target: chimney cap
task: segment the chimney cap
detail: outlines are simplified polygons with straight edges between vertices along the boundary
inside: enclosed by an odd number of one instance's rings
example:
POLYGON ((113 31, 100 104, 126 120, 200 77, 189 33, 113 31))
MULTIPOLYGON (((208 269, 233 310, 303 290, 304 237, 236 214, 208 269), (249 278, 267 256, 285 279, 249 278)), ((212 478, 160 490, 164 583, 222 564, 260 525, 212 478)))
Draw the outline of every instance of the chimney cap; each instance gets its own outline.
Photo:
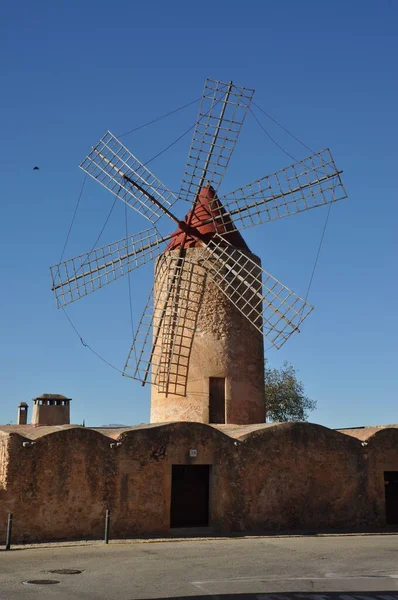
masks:
POLYGON ((71 401, 71 399, 59 394, 43 394, 33 399, 34 400, 66 400, 71 401))
POLYGON ((20 402, 20 405, 19 403, 18 408, 24 407, 28 407, 28 404, 25 402, 20 402))

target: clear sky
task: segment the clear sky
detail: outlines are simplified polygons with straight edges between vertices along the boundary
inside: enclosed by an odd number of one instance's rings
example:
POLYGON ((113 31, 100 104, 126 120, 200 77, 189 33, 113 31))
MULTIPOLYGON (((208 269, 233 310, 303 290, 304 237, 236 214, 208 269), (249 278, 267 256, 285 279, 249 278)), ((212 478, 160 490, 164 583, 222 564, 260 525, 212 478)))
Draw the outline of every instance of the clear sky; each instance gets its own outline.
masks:
MULTIPOLYGON (((1 108, 0 180, 1 200, 0 241, 0 423, 15 422, 17 404, 43 393, 60 393, 72 398, 72 421, 89 425, 112 423, 134 424, 149 421, 149 390, 100 362, 80 341, 62 313, 55 308, 48 267, 59 260, 84 176, 78 164, 108 128, 117 135, 200 97, 206 76, 256 89, 255 102, 316 151, 330 146, 350 197, 333 205, 309 300, 316 308, 304 324, 300 335, 293 336, 281 350, 266 353, 271 366, 280 366, 285 359, 295 366, 309 396, 319 403, 310 420, 332 427, 398 422, 397 383, 397 87, 397 39, 398 3, 393 0, 318 0, 163 2, 17 0, 3 3, 0 22, 1 108)), ((305 294, 328 209, 322 208, 248 230, 244 236, 252 250, 261 256, 264 267, 299 294, 305 294)), ((109 361, 122 369, 131 341, 127 278, 122 279, 72 305, 68 312, 84 340, 109 361)), ((226 192, 293 162, 271 142, 249 114, 221 191, 226 192)), ((66 252, 67 257, 89 250, 101 229, 114 197, 92 180, 87 182, 66 252)), ((123 139, 132 152, 146 162, 196 121, 197 104, 123 139)), ((187 136, 149 166, 171 190, 178 190, 190 141, 187 136)), ((151 285, 151 266, 131 275, 135 323, 151 285)), ((309 153, 263 115, 260 122, 293 157, 304 158, 309 153)), ((124 203, 118 202, 100 243, 125 237, 124 203)), ((129 231, 147 229, 147 222, 129 209, 129 231)), ((184 216, 185 204, 177 208, 184 216)))

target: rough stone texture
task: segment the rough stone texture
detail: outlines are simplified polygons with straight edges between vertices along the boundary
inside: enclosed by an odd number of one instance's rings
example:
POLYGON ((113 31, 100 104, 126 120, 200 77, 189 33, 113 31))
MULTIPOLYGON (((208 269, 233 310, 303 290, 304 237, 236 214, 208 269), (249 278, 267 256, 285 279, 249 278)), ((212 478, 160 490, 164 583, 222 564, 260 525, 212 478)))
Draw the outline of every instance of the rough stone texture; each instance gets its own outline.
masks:
POLYGON ((27 424, 28 412, 28 404, 24 402, 21 402, 18 407, 18 411, 17 420, 18 425, 25 425, 27 424))
MULTIPOLYGON (((151 422, 180 421, 194 421, 209 423, 209 377, 225 377, 226 423, 242 424, 260 423, 265 421, 263 337, 210 279, 199 265, 204 255, 201 248, 188 248, 186 252, 186 259, 179 296, 179 311, 182 320, 173 325, 173 315, 167 312, 158 338, 154 356, 154 363, 159 365, 156 385, 152 385, 151 406, 151 422), (162 354, 167 357, 167 333, 174 331, 175 344, 171 364, 170 384, 167 393, 163 383, 167 365, 162 365, 162 354)), ((159 257, 156 267, 156 277, 158 294, 157 305, 162 308, 176 257, 173 251, 159 257)), ((155 335, 160 317, 160 308, 155 314, 155 335)), ((260 265, 260 260, 255 255, 247 254, 260 265)), ((235 286, 243 285, 238 281, 235 286)))
POLYGON ((70 423, 70 409, 69 402, 65 405, 57 404, 59 405, 39 404, 36 399, 34 402, 32 417, 32 424, 39 425, 62 425, 70 423))
POLYGON ((339 429, 338 431, 345 434, 356 438, 365 441, 376 433, 383 429, 389 428, 390 429, 398 428, 398 425, 391 424, 389 425, 385 425, 356 427, 347 429, 339 429))
POLYGON ((265 430, 260 430, 247 437, 243 459, 245 466, 239 484, 242 500, 241 524, 245 529, 254 530, 260 527, 267 529, 276 529, 356 527, 366 524, 368 511, 367 482, 367 468, 361 446, 357 441, 321 426, 298 423, 287 423, 265 430))
POLYGON ((7 477, 8 455, 8 436, 4 434, 4 433, 0 431, 0 495, 2 490, 6 488, 7 477))
POLYGON ((372 502, 372 516, 378 525, 385 524, 384 513, 385 486, 383 473, 386 471, 398 471, 398 427, 394 428, 378 429, 367 440, 367 445, 363 447, 363 452, 368 464, 370 495, 372 502))
MULTIPOLYGON (((15 542, 100 537, 103 533, 105 510, 111 509, 112 537, 170 533, 171 470, 173 464, 211 464, 210 524, 215 532, 369 527, 385 525, 384 471, 398 471, 398 428, 378 429, 363 440, 317 425, 307 423, 237 426, 231 425, 213 426, 197 423, 179 422, 117 429, 93 429, 74 426, 52 427, 14 426, 0 427, 0 482, 0 522, 5 524, 8 511, 14 514, 13 533, 15 542), (196 458, 190 457, 189 449, 197 449, 196 458), (22 446, 25 441, 36 442, 30 446, 22 446)), ((4 528, 0 528, 0 543, 4 541, 4 528)))

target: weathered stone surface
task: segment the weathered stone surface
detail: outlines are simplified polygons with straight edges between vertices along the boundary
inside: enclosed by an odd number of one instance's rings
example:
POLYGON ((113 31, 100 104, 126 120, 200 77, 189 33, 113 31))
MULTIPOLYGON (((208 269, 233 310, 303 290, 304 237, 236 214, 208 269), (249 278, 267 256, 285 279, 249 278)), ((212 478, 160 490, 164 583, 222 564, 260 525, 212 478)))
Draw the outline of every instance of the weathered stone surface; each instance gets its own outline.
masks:
MULTIPOLYGON (((154 355, 154 364, 159 366, 156 382, 151 391, 151 422, 180 421, 195 421, 209 423, 209 377, 225 377, 225 411, 226 423, 242 424, 260 423, 265 421, 263 336, 231 302, 199 265, 205 255, 202 248, 188 248, 178 299, 180 319, 175 325, 169 309, 164 317, 157 339, 154 355), (161 351, 165 348, 170 330, 176 340, 170 370, 170 383, 166 393, 162 382, 165 378, 165 367, 162 363, 161 351)), ((169 252, 158 259, 156 269, 157 306, 162 307, 166 299, 167 283, 172 276, 176 256, 175 252, 169 252)), ((161 312, 159 308, 155 315, 154 330, 156 335, 161 312)), ((255 255, 248 253, 251 259, 260 265, 260 260, 255 255)), ((233 282, 234 289, 243 285, 237 280, 233 282)))
POLYGON ((0 525, 0 542, 4 541, 7 512, 13 512, 14 541, 25 541, 100 537, 103 533, 105 510, 111 509, 112 536, 119 537, 149 534, 167 534, 170 530, 171 472, 173 464, 211 464, 210 525, 218 532, 332 528, 357 528, 385 525, 384 471, 398 471, 398 428, 377 429, 361 439, 309 423, 290 423, 241 426, 211 426, 199 423, 179 422, 129 428, 98 430, 73 426, 48 427, 12 426, 0 428, 0 525), (196 457, 190 457, 190 448, 197 451, 196 457), (28 447, 23 442, 36 442, 28 447))
POLYGON ((0 431, 0 491, 6 488, 7 480, 8 455, 8 441, 9 439, 7 435, 0 431))
POLYGON ((70 403, 71 399, 59 394, 42 394, 42 395, 34 399, 33 400, 32 424, 41 426, 46 425, 50 426, 55 425, 61 425, 70 424, 70 403))

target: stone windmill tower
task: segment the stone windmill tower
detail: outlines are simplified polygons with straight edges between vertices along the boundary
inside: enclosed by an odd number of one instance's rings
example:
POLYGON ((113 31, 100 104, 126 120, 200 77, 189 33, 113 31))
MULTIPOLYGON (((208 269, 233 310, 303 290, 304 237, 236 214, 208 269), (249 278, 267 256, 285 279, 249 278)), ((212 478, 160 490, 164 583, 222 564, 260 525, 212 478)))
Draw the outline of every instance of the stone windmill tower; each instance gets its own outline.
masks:
POLYGON ((345 198, 346 193, 329 150, 325 150, 220 197, 219 188, 233 151, 253 95, 253 90, 218 81, 206 80, 201 103, 179 195, 168 190, 110 131, 104 135, 81 164, 83 170, 153 224, 151 228, 51 267, 54 293, 59 307, 79 299, 155 258, 155 282, 137 330, 123 373, 152 386, 151 422, 183 420, 217 423, 249 424, 264 421, 263 382, 263 336, 278 349, 296 331, 313 308, 262 268, 260 259, 251 253, 238 229, 255 226, 345 198), (190 202, 192 207, 183 221, 175 215, 173 205, 178 199, 190 202), (160 234, 157 223, 164 216, 178 224, 175 233, 160 234))
MULTIPOLYGON (((155 269, 155 283, 156 305, 163 306, 163 298, 173 272, 173 264, 182 248, 185 259, 178 291, 179 313, 174 314, 172 303, 164 317, 155 348, 153 362, 157 369, 157 385, 152 386, 151 407, 151 422, 183 420, 196 421, 207 423, 230 423, 243 424, 264 422, 265 413, 264 396, 264 358, 263 335, 230 300, 224 293, 232 290, 241 297, 245 293, 240 280, 224 268, 224 260, 211 259, 212 267, 221 272, 225 280, 222 290, 207 276, 209 257, 203 247, 201 236, 209 242, 216 239, 219 231, 228 245, 224 247, 230 261, 237 260, 235 255, 245 256, 253 262, 254 273, 250 280, 251 287, 261 278, 260 259, 251 252, 240 233, 230 225, 216 225, 216 218, 222 209, 212 187, 206 186, 201 189, 194 209, 184 219, 200 236, 187 235, 179 227, 162 255, 158 258, 155 269)), ((249 296, 249 306, 261 329, 261 308, 257 297, 249 296)), ((156 315, 155 333, 160 324, 160 315, 156 315)))

